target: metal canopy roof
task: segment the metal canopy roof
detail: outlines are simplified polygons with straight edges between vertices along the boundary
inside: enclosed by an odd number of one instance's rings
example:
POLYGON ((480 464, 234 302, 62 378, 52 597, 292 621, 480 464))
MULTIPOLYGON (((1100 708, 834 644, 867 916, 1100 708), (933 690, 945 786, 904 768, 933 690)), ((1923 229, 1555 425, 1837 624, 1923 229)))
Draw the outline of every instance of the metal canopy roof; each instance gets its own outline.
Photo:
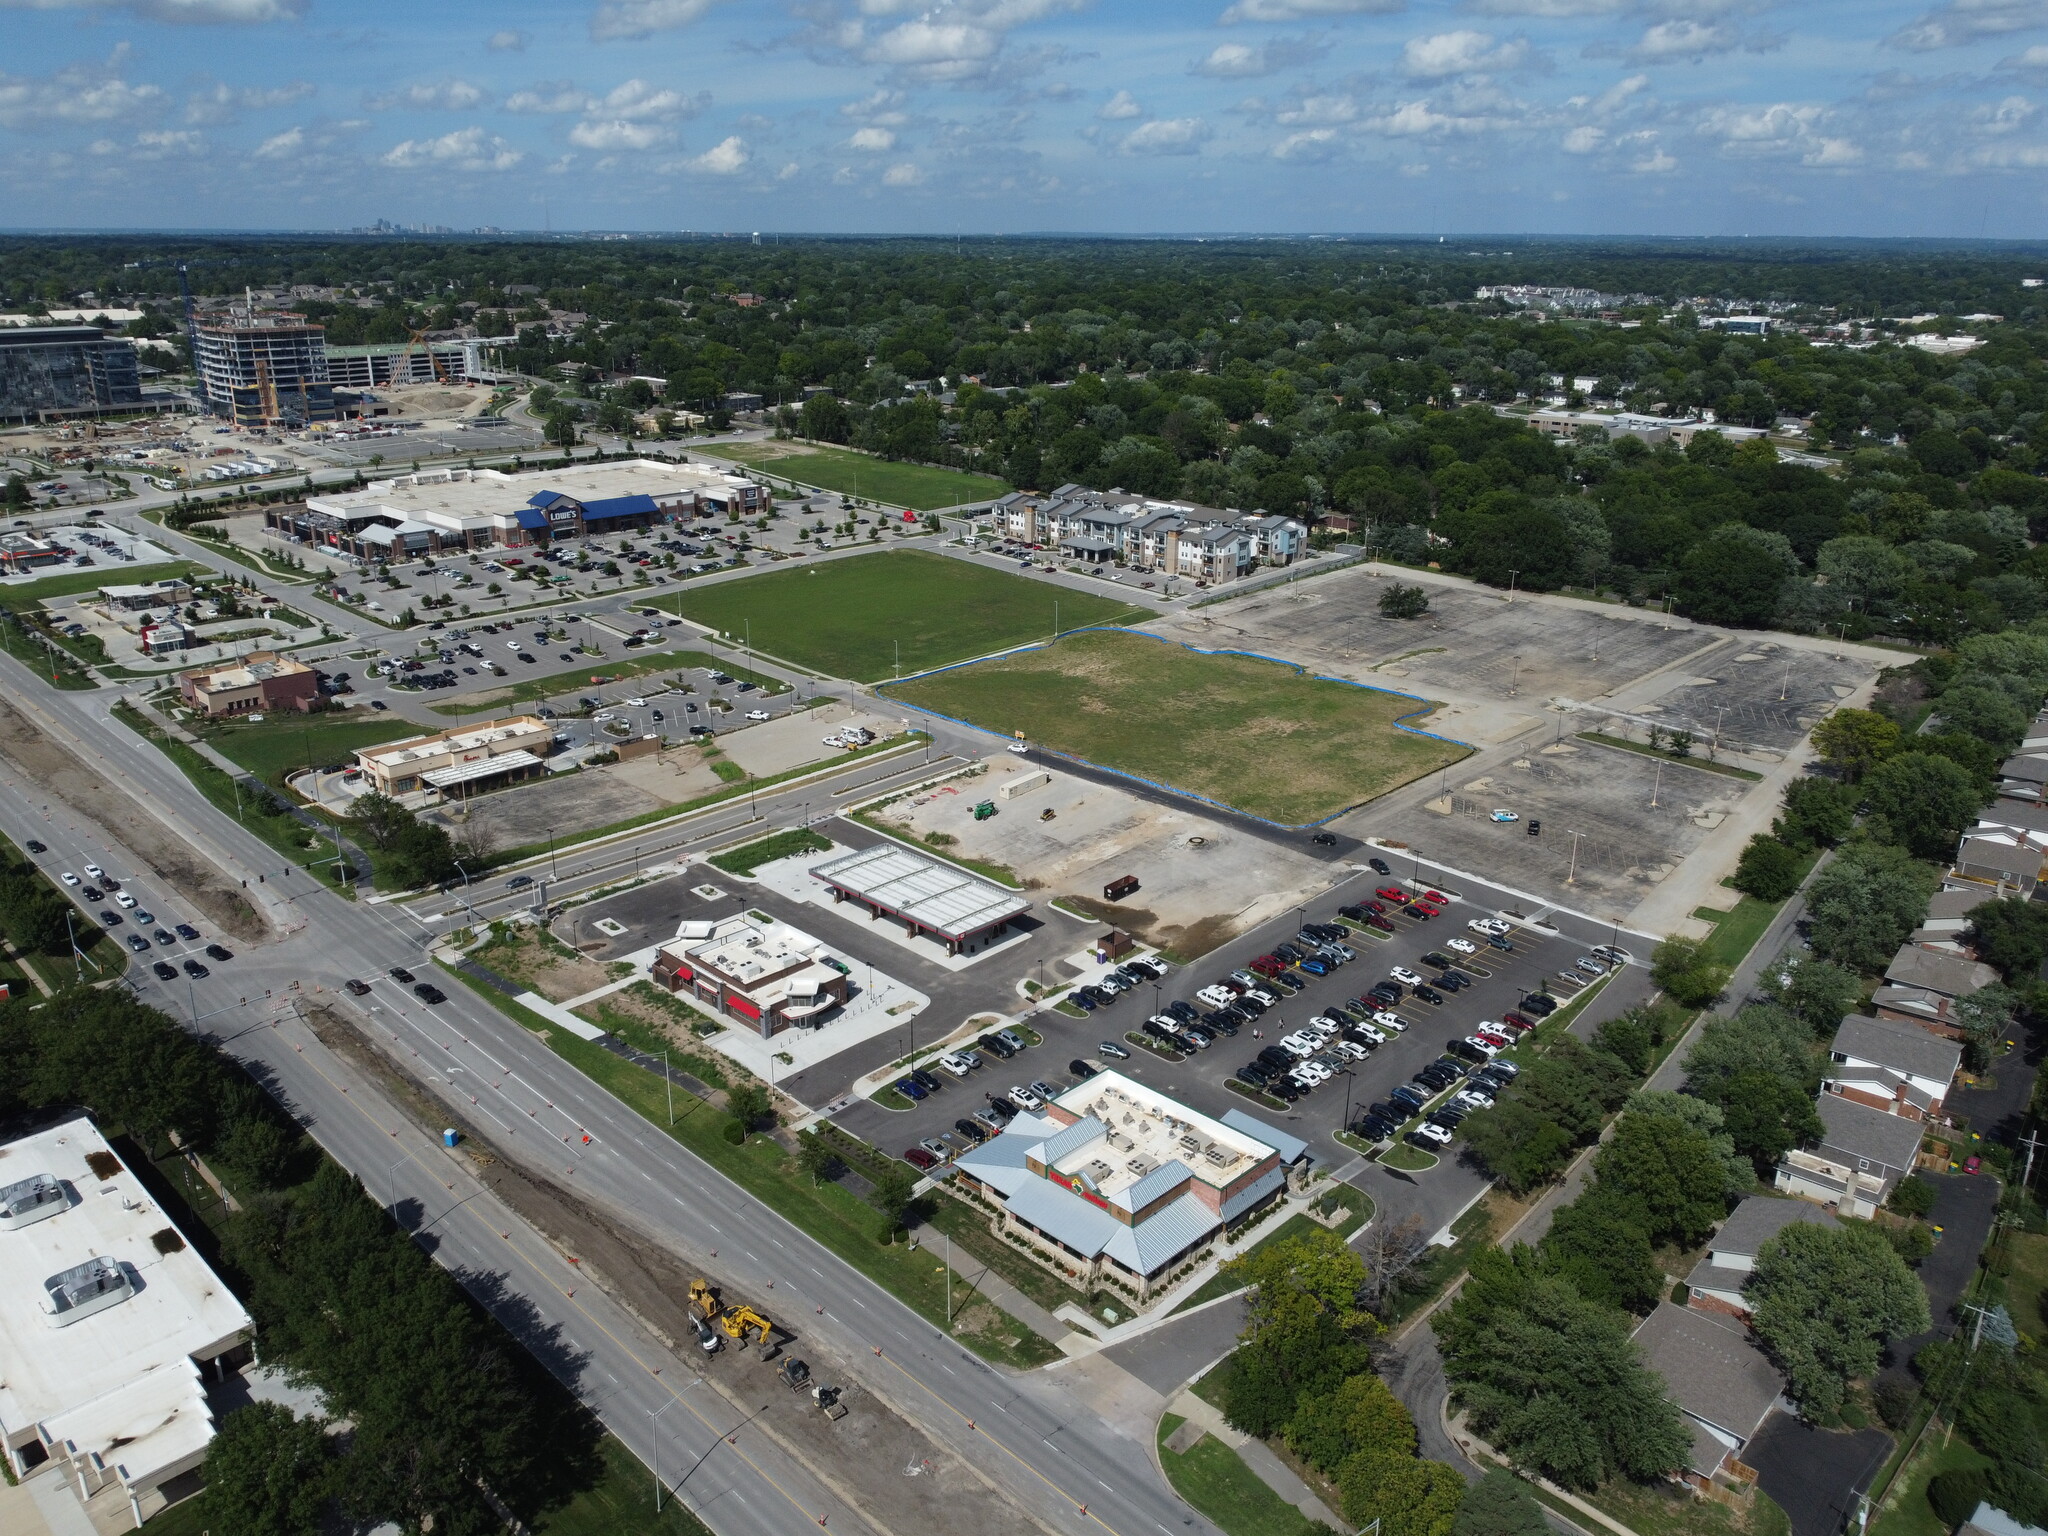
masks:
POLYGON ((525 749, 515 750, 454 765, 422 774, 425 782, 439 789, 492 776, 507 771, 540 765, 541 759, 525 749))
POLYGON ((905 848, 886 843, 813 865, 811 873, 825 882, 947 937, 960 938, 1021 914, 1030 902, 950 865, 927 859, 905 848))

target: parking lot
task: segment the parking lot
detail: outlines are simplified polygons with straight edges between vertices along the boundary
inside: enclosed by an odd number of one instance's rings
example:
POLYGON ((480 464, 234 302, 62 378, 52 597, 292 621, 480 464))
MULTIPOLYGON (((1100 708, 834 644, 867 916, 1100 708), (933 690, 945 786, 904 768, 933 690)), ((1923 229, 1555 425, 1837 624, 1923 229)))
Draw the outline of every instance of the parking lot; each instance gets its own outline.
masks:
POLYGON ((1450 774, 1450 794, 1373 809, 1352 820, 1385 840, 1401 842, 1455 869, 1484 872, 1500 884, 1621 921, 1726 819, 1753 783, 1563 735, 1473 779, 1450 774), (1509 810, 1521 819, 1509 825, 1491 821, 1494 809, 1509 810))
MULTIPOLYGON (((1410 1027, 1283 1110, 1247 1098, 1223 1085, 1241 1065, 1330 1006, 1360 996, 1398 964, 1428 978, 1437 972, 1419 958, 1454 937, 1479 942, 1464 924, 1493 910, 1500 893, 1479 887, 1467 894, 1439 885, 1453 899, 1444 915, 1425 922, 1396 915, 1391 936, 1361 932, 1346 940, 1358 957, 1281 1001, 1253 1025, 1175 1060, 1125 1039, 1165 1002, 1184 1000, 1293 935, 1303 917, 1292 912, 1191 966, 1179 968, 1081 1019, 1045 1009, 1028 1020, 1045 1042, 1007 1061, 986 1058, 964 1083, 939 1073, 943 1089, 907 1110, 893 1110, 871 1100, 856 1100, 833 1117, 848 1130, 898 1155, 927 1137, 965 1146, 953 1122, 985 1107, 987 1097, 1039 1079, 1059 1089, 1074 1083, 1070 1060, 1114 1066, 1212 1116, 1236 1106, 1285 1124, 1328 1160, 1352 1155, 1329 1137, 1445 1052, 1446 1041, 1468 1035, 1481 1020, 1496 1020, 1594 945, 1610 941, 1611 931, 1564 916, 1558 932, 1518 926, 1511 955, 1481 947, 1475 956, 1452 955, 1474 983, 1435 1006, 1407 994, 1392 1010, 1410 1027), (1128 1060, 1110 1058, 1099 1050, 1105 1040, 1131 1052, 1128 1060)), ((1368 898, 1386 878, 1367 872, 1302 911, 1308 921, 1334 920, 1339 904, 1368 898)))
POLYGON ((1781 755, 1869 679, 1873 670, 1869 663, 1802 648, 1795 649, 1759 636, 1746 636, 1730 642, 1671 679, 1670 688, 1631 711, 1674 730, 1689 730, 1704 747, 1718 737, 1726 748, 1765 757, 1781 755))

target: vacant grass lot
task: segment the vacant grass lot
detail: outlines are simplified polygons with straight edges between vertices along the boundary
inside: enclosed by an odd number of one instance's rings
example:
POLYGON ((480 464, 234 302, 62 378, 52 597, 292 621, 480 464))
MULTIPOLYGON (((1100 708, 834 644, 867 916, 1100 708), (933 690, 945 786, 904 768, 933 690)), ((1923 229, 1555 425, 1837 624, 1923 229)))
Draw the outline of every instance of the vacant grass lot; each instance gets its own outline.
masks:
POLYGON ((1111 622, 1149 611, 1107 598, 1052 587, 1020 576, 920 550, 895 550, 794 568, 685 592, 676 599, 681 615, 737 638, 750 628, 753 649, 829 676, 873 682, 899 675, 904 675, 1051 636, 1056 618, 1066 628, 1111 622))
POLYGON ((97 566, 90 569, 74 569, 22 583, 0 586, 0 606, 17 611, 25 611, 49 599, 95 592, 103 585, 138 585, 197 574, 202 578, 210 578, 214 572, 186 560, 113 569, 97 566))
POLYGON ((281 788, 286 777, 308 766, 352 763, 355 750, 424 733, 423 729, 399 718, 361 718, 348 711, 308 716, 289 712, 266 716, 259 725, 243 718, 211 725, 191 721, 192 729, 212 747, 273 787, 281 788))
POLYGON ((844 449, 775 442, 748 442, 715 445, 710 451, 719 456, 751 464, 773 475, 787 476, 790 480, 897 507, 928 510, 993 499, 1010 491, 1008 483, 990 477, 923 465, 888 461, 844 449))
POLYGON ((1422 708, 1414 700, 1313 679, 1293 667, 1244 657, 1203 655, 1138 635, 1102 632, 1068 636, 1049 648, 994 659, 892 687, 889 695, 1007 734, 1019 732, 1032 741, 1287 825, 1305 824, 1362 803, 1468 755, 1466 748, 1395 730, 1393 720, 1422 708))
POLYGON ((1325 1527, 1313 1523, 1259 1479, 1233 1449, 1212 1436, 1205 1436, 1185 1454, 1170 1450, 1165 1442, 1184 1421, 1176 1414, 1163 1415, 1158 1431, 1160 1463, 1177 1495, 1230 1536, 1309 1536, 1325 1527))

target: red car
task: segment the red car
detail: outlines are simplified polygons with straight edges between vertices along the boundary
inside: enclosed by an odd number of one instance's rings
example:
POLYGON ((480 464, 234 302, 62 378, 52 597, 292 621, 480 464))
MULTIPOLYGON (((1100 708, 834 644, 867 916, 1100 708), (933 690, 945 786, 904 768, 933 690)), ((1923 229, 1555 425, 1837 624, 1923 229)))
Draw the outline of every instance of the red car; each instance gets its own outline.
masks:
POLYGON ((912 1147, 902 1153, 904 1160, 920 1170, 927 1170, 936 1166, 937 1160, 932 1154, 921 1147, 912 1147))
POLYGON ((1410 899, 1407 893, 1400 888, 1391 886, 1377 888, 1375 894, 1382 899, 1397 903, 1406 904, 1410 899))
POLYGON ((1504 1017, 1502 1022, 1518 1030, 1527 1030, 1535 1027, 1534 1022, 1518 1012, 1510 1011, 1504 1017))
POLYGON ((1269 977, 1278 975, 1286 969, 1285 964, 1270 954, 1249 962, 1248 968, 1260 975, 1269 977))
POLYGON ((1395 931, 1393 925, 1383 917, 1375 915, 1368 918, 1368 924, 1373 928, 1390 933, 1395 931))
POLYGON ((1500 1049, 1506 1049, 1513 1043, 1509 1036, 1495 1031, 1482 1029, 1475 1032, 1478 1038, 1500 1049))
POLYGON ((1434 889, 1430 889, 1423 893, 1423 899, 1440 904, 1447 903, 1449 898, 1443 893, 1434 889))
POLYGON ((1384 914, 1386 908, 1382 902, 1374 900, 1364 902, 1360 904, 1363 909, 1374 914, 1384 914))

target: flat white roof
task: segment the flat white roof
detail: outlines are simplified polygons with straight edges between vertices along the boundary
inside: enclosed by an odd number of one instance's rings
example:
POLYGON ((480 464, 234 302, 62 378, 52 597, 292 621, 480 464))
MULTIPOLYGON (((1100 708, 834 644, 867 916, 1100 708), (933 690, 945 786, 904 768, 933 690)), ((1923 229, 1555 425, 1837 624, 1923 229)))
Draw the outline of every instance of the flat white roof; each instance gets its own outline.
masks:
POLYGON ((1027 900, 953 866, 926 858, 900 846, 886 843, 833 858, 810 867, 812 875, 939 933, 955 936, 970 934, 1028 910, 1027 900))
POLYGON ((520 716, 488 726, 407 739, 388 746, 358 750, 358 757, 388 767, 396 767, 409 762, 483 748, 492 744, 525 738, 552 730, 545 722, 534 716, 520 716))
MULTIPOLYGON (((40 1422, 56 1420, 104 1402, 100 1419, 125 1417, 137 1398, 113 1398, 157 1377, 190 1382, 192 1359, 209 1359, 240 1341, 253 1326, 246 1310, 111 1150, 88 1118, 80 1117, 0 1147, 0 1184, 46 1175, 61 1182, 68 1204, 56 1214, 11 1231, 0 1230, 0 1433, 17 1445, 40 1422), (45 1286, 52 1277, 96 1259, 115 1261, 134 1288, 132 1295, 100 1311, 54 1327, 45 1286)), ((97 1421, 88 1413, 78 1427, 89 1434, 97 1421)), ((177 1399, 182 1394, 165 1384, 161 1391, 177 1399)))
POLYGON ((1201 1113, 1115 1070, 1105 1070, 1055 1099, 1057 1106, 1083 1119, 1099 1122, 1116 1146, 1116 1157, 1105 1156, 1098 1141, 1057 1151, 1053 1163, 1061 1172, 1074 1173, 1100 1160, 1106 1167, 1092 1177, 1098 1191, 1108 1199, 1175 1160, 1204 1182, 1221 1188, 1276 1151, 1271 1145, 1201 1113))
POLYGON ((670 465, 656 460, 633 460, 508 474, 497 470, 438 470, 373 483, 364 491, 307 497, 308 510, 341 516, 379 514, 423 526, 477 528, 510 523, 533 495, 551 490, 585 502, 645 494, 660 502, 744 482, 703 465, 670 465))
POLYGON ((421 777, 434 788, 444 788, 510 771, 539 765, 542 760, 524 749, 514 750, 424 773, 421 777))

